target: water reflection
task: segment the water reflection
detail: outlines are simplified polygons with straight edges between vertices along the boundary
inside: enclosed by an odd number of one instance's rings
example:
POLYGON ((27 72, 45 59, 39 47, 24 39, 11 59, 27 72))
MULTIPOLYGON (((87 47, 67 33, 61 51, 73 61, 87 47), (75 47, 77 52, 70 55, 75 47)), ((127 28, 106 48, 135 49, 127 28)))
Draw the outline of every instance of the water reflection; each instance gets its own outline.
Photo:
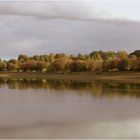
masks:
POLYGON ((107 82, 100 81, 84 82, 68 80, 55 80, 37 79, 0 79, 0 87, 2 87, 6 85, 10 89, 45 89, 61 91, 76 90, 81 92, 77 92, 75 93, 83 94, 87 93, 90 94, 95 97, 100 97, 104 96, 108 97, 119 96, 117 97, 127 96, 139 98, 140 96, 140 84, 133 83, 135 84, 114 82, 105 81, 107 82))
POLYGON ((139 98, 140 96, 140 84, 135 84, 112 82, 95 81, 89 82, 64 80, 60 80, 32 79, 0 79, 0 138, 19 139, 28 138, 39 138, 37 139, 46 138, 82 138, 127 138, 140 138, 140 132, 139 134, 140 126, 140 108, 139 110, 140 102, 139 98))

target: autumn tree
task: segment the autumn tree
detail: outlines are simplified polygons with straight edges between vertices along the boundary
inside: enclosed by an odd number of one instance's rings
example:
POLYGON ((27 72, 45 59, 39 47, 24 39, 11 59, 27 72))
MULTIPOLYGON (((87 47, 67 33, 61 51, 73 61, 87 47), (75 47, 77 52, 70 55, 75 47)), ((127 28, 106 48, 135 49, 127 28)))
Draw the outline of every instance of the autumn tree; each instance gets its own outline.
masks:
POLYGON ((127 52, 123 51, 118 51, 117 54, 117 58, 120 59, 126 59, 128 56, 127 52))
POLYGON ((76 60, 72 62, 71 62, 69 66, 69 69, 73 72, 78 72, 87 71, 88 67, 87 69, 87 63, 86 65, 85 61, 80 60, 76 60))
POLYGON ((134 70, 135 70, 139 71, 140 69, 140 56, 139 58, 135 60, 134 65, 134 70))
POLYGON ((5 65, 1 60, 0 62, 0 71, 6 70, 5 69, 5 65))
POLYGON ((70 60, 67 56, 63 54, 64 55, 57 56, 55 60, 54 61, 53 66, 55 71, 62 71, 66 70, 65 67, 66 69, 66 65, 70 60))

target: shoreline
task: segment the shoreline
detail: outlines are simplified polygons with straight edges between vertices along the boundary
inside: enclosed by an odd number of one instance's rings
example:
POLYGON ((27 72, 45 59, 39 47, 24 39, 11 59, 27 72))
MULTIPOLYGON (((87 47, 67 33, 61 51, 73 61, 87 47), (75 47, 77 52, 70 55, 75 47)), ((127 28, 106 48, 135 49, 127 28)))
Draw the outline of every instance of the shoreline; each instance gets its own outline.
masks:
POLYGON ((23 78, 36 79, 40 79, 57 80, 68 80, 85 81, 92 81, 96 80, 103 81, 116 81, 120 82, 135 83, 140 83, 140 72, 106 72, 98 73, 98 74, 94 72, 82 72, 68 73, 50 73, 32 72, 11 72, 3 71, 5 72, 0 72, 0 78, 23 78))

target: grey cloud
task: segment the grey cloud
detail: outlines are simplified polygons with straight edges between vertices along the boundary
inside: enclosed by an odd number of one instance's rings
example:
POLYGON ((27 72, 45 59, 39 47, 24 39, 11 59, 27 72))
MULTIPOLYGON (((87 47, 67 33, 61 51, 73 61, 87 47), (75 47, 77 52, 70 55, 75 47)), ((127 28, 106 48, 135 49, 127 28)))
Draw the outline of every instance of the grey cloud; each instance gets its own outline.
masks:
POLYGON ((93 1, 87 1, 89 2, 83 1, 58 1, 60 2, 54 1, 47 1, 42 2, 36 1, 33 2, 29 1, 19 2, 15 2, 11 1, 13 2, 0 2, 0 14, 15 15, 16 15, 35 16, 52 18, 56 18, 73 19, 92 19, 100 15, 96 13, 96 11, 93 4, 93 1))
POLYGON ((138 22, 115 20, 93 19, 101 16, 96 13, 96 11, 92 5, 91 6, 92 0, 87 3, 83 2, 56 2, 52 2, 0 2, 0 50, 0 57, 5 58, 11 58, 17 57, 18 54, 24 53, 30 55, 38 54, 55 53, 61 53, 61 52, 77 54, 78 53, 88 53, 94 50, 112 50, 116 51, 121 50, 126 50, 129 52, 139 48, 140 42, 139 35, 140 37, 140 23, 138 22), (48 20, 49 17, 53 20, 48 20))
POLYGON ((0 52, 0 56, 4 58, 6 57, 10 58, 13 57, 17 57, 18 54, 23 53, 30 55, 52 53, 50 52, 59 53, 63 52, 68 53, 75 53, 73 54, 82 53, 88 53, 94 50, 116 50, 114 51, 122 50, 126 50, 129 52, 139 48, 140 42, 139 35, 140 37, 140 23, 135 22, 121 21, 114 21, 94 20, 91 22, 82 22, 84 21, 58 19, 52 20, 39 20, 36 18, 31 17, 13 16, 0 16, 3 21, 0 25, 1 32, 0 33, 0 46, 1 50, 0 52))

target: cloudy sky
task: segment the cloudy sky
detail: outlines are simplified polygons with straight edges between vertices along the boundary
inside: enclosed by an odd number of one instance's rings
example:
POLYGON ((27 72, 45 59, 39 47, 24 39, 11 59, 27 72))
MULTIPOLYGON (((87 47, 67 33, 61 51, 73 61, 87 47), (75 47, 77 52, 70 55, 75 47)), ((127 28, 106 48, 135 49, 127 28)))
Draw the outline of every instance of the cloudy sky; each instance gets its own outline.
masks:
POLYGON ((121 1, 122 0, 94 0, 82 1, 78 0, 48 1, 19 1, 9 1, 0 1, 0 58, 14 58, 18 56, 18 54, 25 54, 30 55, 52 53, 61 53, 61 52, 77 54, 78 53, 88 53, 94 50, 115 50, 113 51, 124 50, 130 52, 137 49, 140 49, 140 1, 128 0, 130 1, 125 0, 121 1))

